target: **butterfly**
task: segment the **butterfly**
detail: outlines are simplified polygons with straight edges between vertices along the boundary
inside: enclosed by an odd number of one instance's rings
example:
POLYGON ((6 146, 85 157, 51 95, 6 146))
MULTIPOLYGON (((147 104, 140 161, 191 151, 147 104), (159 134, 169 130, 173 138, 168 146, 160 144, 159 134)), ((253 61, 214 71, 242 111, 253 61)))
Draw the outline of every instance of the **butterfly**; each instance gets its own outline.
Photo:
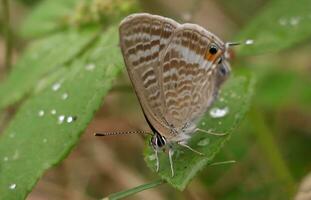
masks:
POLYGON ((156 170, 159 171, 159 165, 158 152, 168 149, 169 158, 172 176, 174 176, 174 171, 172 157, 174 152, 173 145, 178 144, 198 154, 202 154, 186 144, 196 131, 209 132, 196 128, 199 121, 216 98, 220 87, 229 76, 231 70, 228 61, 228 47, 237 43, 225 43, 216 36, 199 25, 187 23, 185 24, 180 24, 173 20, 165 17, 143 13, 138 13, 127 16, 121 23, 119 27, 120 45, 127 71, 143 111, 145 118, 153 133, 150 143, 154 150, 156 159, 156 170))

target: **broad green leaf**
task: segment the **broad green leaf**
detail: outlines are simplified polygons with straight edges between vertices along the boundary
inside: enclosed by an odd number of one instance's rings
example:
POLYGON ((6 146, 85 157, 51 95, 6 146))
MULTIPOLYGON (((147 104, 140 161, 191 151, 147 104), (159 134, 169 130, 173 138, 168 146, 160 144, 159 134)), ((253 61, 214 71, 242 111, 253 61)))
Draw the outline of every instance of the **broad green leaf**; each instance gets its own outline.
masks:
MULTIPOLYGON (((168 157, 168 155, 164 153, 160 153, 159 160, 160 158, 160 166, 159 175, 169 183, 180 190, 183 190, 191 179, 208 164, 211 163, 214 157, 229 138, 233 130, 244 116, 249 104, 253 91, 253 79, 248 76, 232 76, 226 83, 221 91, 220 95, 208 113, 206 114, 198 125, 199 128, 209 131, 219 133, 227 133, 227 136, 213 136, 209 134, 197 132, 193 136, 189 143, 191 147, 205 154, 201 156, 190 151, 185 148, 177 146, 175 147, 176 151, 173 157, 175 176, 171 178, 171 172, 168 157), (209 113, 216 109, 221 112, 225 112, 224 116, 216 118, 217 117, 209 113)), ((145 151, 145 160, 150 168, 155 172, 155 160, 154 153, 149 144, 145 151)))
POLYGON ((7 106, 16 102, 22 98, 26 94, 30 92, 42 78, 54 71, 60 68, 64 64, 69 62, 73 59, 90 45, 98 35, 98 31, 81 31, 69 30, 65 32, 61 32, 43 39, 36 41, 27 48, 24 54, 13 68, 13 70, 5 80, 0 83, 0 110, 7 106))
POLYGON ((116 29, 112 29, 102 35, 93 47, 69 65, 62 65, 69 70, 57 78, 59 79, 25 101, 3 134, 0 138, 0 199, 24 199, 31 190, 37 181, 47 169, 55 165, 65 158, 74 146, 92 118, 95 112, 102 103, 102 99, 110 88, 113 80, 122 68, 123 62, 118 45, 118 35, 116 29))
POLYGON ((253 45, 241 45, 238 52, 242 55, 251 55, 265 53, 275 52, 283 50, 301 43, 311 37, 311 0, 305 0, 293 1, 291 0, 273 0, 266 4, 262 12, 249 23, 238 36, 238 40, 242 41, 248 39, 254 40, 253 45))

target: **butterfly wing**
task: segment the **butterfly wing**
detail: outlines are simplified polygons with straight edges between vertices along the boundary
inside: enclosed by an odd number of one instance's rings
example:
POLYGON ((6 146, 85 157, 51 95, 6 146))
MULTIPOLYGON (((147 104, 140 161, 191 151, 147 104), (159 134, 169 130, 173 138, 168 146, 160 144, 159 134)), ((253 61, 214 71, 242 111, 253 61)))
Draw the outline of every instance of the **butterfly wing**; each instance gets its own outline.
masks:
POLYGON ((159 55, 165 48, 169 42, 172 34, 179 25, 178 23, 170 19, 158 16, 147 14, 133 14, 124 19, 121 23, 119 28, 120 36, 120 44, 127 70, 145 115, 153 128, 161 133, 166 132, 170 130, 163 114, 162 96, 161 96, 159 80, 160 62, 159 55))
POLYGON ((176 129, 178 133, 190 126, 193 126, 200 118, 204 114, 215 98, 215 95, 218 90, 217 79, 215 73, 217 64, 215 62, 224 52, 224 43, 214 35, 197 25, 191 24, 183 24, 176 29, 172 37, 170 42, 165 50, 161 55, 161 75, 159 77, 163 79, 160 82, 163 94, 164 115, 169 124, 176 129), (214 56, 209 52, 209 48, 212 43, 218 47, 218 51, 214 56))

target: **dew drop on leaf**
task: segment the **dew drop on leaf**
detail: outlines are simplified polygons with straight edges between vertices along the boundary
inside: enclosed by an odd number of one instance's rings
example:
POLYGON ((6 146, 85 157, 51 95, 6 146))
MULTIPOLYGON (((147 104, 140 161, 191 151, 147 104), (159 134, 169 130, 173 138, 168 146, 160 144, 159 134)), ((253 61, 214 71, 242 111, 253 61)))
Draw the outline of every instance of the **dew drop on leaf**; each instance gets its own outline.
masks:
POLYGON ((253 45, 254 44, 254 40, 250 39, 247 39, 245 42, 246 45, 253 45))
POLYGON ((38 116, 42 117, 43 115, 44 117, 44 110, 40 110, 38 113, 38 116))
POLYGON ((87 71, 93 71, 95 68, 96 67, 95 64, 91 63, 90 63, 86 65, 85 68, 87 71))
POLYGON ((12 190, 14 190, 16 188, 16 184, 14 183, 12 184, 8 187, 12 190))
POLYGON ((63 93, 61 97, 64 101, 65 100, 68 98, 68 93, 63 93))
POLYGON ((66 123, 70 123, 74 121, 74 117, 70 116, 68 116, 66 121, 68 122, 66 123))
POLYGON ((52 86, 52 90, 55 91, 59 90, 61 86, 61 83, 57 82, 58 83, 54 83, 52 86))
POLYGON ((52 109, 51 112, 52 115, 55 115, 56 114, 56 110, 54 109, 52 109))
POLYGON ((211 114, 209 115, 213 118, 219 118, 223 117, 227 115, 229 111, 228 107, 223 107, 225 108, 212 108, 209 113, 211 114))
POLYGON ((60 115, 58 118, 58 123, 60 124, 64 122, 65 118, 65 116, 64 115, 60 115))

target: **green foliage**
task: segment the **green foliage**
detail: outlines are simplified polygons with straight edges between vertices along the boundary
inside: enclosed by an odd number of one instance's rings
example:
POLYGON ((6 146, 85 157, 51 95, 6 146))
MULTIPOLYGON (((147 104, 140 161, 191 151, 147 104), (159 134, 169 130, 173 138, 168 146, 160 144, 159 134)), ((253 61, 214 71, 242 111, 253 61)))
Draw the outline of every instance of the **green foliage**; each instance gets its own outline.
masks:
POLYGON ((241 45, 239 51, 238 51, 240 55, 250 55, 275 52, 280 51, 298 44, 310 38, 311 34, 310 24, 311 20, 310 10, 311 6, 311 1, 307 0, 294 1, 290 0, 274 0, 266 4, 261 13, 248 23, 248 25, 238 35, 238 39, 242 41, 249 38, 254 40, 255 45, 249 46, 241 45))
POLYGON ((92 118, 94 113, 100 106, 103 98, 111 86, 112 81, 121 70, 122 60, 117 43, 117 33, 115 29, 110 29, 97 40, 83 55, 67 65, 59 66, 62 68, 66 68, 54 83, 48 84, 46 88, 31 97, 23 104, 10 124, 0 139, 0 157, 2 161, 0 177, 0 199, 23 199, 32 188, 44 171, 60 162, 70 151, 78 141, 79 137, 92 118))
MULTIPOLYGON (((225 84, 217 101, 216 101, 211 109, 216 108, 229 112, 223 117, 212 117, 209 112, 204 116, 199 125, 199 128, 215 133, 224 133, 228 135, 224 136, 214 136, 209 134, 197 132, 193 136, 189 143, 190 146, 200 152, 204 153, 204 157, 196 154, 183 147, 176 147, 176 151, 173 157, 175 176, 171 178, 171 171, 167 154, 161 153, 159 157, 160 165, 159 175, 169 183, 178 189, 183 190, 194 176, 208 164, 212 163, 213 159, 229 138, 233 130, 239 123, 243 117, 249 105, 253 91, 254 81, 252 76, 237 75, 230 78, 225 84)), ((155 160, 154 153, 151 147, 148 146, 145 152, 145 160, 151 169, 155 171, 155 160)))
POLYGON ((37 7, 25 21, 22 27, 21 31, 22 35, 28 37, 32 37, 44 35, 58 31, 66 29, 69 27, 84 28, 87 26, 98 26, 98 24, 105 25, 110 24, 114 22, 118 23, 122 18, 130 13, 135 12, 138 7, 135 0, 64 0, 57 0, 49 1, 47 0, 38 5, 37 7))
POLYGON ((25 51, 24 55, 19 59, 12 72, 5 81, 0 84, 0 110, 9 105, 15 103, 32 90, 37 85, 38 87, 39 80, 49 78, 48 76, 54 71, 59 69, 67 63, 73 60, 91 44, 98 34, 98 31, 92 31, 88 30, 81 32, 72 30, 58 33, 45 38, 40 39, 32 43, 25 51))

